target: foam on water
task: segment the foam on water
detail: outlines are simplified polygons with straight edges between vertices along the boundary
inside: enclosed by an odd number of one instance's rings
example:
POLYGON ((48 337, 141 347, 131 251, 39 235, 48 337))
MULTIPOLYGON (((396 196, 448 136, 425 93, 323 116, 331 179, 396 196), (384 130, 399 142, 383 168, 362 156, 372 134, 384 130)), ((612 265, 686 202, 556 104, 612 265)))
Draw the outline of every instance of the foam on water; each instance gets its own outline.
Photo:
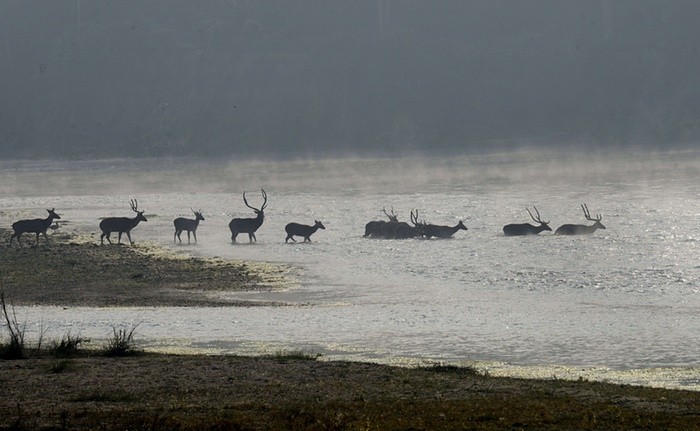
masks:
POLYGON ((129 214, 128 200, 137 197, 149 220, 133 230, 134 240, 171 248, 175 253, 288 264, 291 283, 281 291, 239 293, 237 299, 285 302, 287 307, 220 308, 157 308, 105 309, 34 307, 18 309, 35 333, 42 324, 60 336, 68 330, 93 339, 110 336, 113 325, 139 323, 138 338, 149 349, 253 354, 286 349, 300 349, 323 353, 324 357, 397 363, 432 361, 477 364, 490 372, 545 377, 585 378, 698 389, 700 330, 700 215, 698 153, 577 160, 569 158, 491 157, 418 160, 346 160, 242 163, 163 161, 118 161, 87 164, 54 163, 47 165, 3 163, 0 222, 7 226, 20 217, 41 215, 44 207, 57 207, 65 229, 98 239, 97 225, 101 216, 129 214), (452 240, 375 240, 362 238, 366 221, 383 218, 381 209, 393 207, 404 221, 415 207, 429 222, 452 225, 462 219, 470 230, 458 232, 452 240), (545 233, 535 237, 505 238, 500 230, 504 224, 529 221, 525 208, 535 204, 554 229, 562 223, 585 223, 579 205, 586 202, 593 213, 602 213, 606 229, 584 237, 560 237, 545 233), (260 205, 260 186, 270 195, 265 222, 257 234, 258 244, 231 244, 227 225, 232 217, 253 216, 240 197, 244 189, 252 206, 260 205), (206 220, 199 226, 197 246, 173 246, 173 218, 188 215, 190 207, 203 210, 206 220), (316 232, 313 244, 285 244, 284 224, 293 221, 311 224, 319 218, 328 229, 316 232))

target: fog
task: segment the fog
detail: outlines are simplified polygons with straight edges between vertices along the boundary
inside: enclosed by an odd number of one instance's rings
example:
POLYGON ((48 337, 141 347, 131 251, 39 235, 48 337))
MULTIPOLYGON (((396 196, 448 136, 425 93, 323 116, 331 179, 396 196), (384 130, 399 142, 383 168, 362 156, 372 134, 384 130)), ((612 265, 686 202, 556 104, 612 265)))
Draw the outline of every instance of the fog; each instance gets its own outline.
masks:
POLYGON ((613 0, 561 1, 444 0, 429 2, 422 1, 360 0, 350 2, 225 0, 201 2, 177 0, 107 2, 103 1, 6 1, 0 4, 0 159, 97 159, 115 157, 199 156, 244 159, 263 157, 307 157, 334 155, 470 154, 536 147, 584 150, 637 147, 659 149, 693 147, 700 136, 700 30, 698 1, 613 0))

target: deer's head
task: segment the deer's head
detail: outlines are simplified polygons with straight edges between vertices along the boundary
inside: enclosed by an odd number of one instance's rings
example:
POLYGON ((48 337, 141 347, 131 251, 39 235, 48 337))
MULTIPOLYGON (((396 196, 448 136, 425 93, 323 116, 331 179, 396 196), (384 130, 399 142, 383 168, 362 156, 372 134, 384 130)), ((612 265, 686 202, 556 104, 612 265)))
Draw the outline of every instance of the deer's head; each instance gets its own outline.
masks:
POLYGON ((551 222, 549 221, 546 222, 541 220, 541 217, 538 210, 537 210, 536 206, 533 206, 537 216, 535 218, 528 208, 526 208, 526 209, 533 221, 540 224, 540 229, 548 231, 549 231, 553 230, 547 225, 551 222))
POLYGON ((135 220, 140 221, 147 222, 147 218, 144 215, 144 211, 138 211, 138 204, 136 199, 132 199, 130 202, 131 208, 137 215, 135 220))
POLYGON ((55 212, 55 208, 51 209, 47 209, 48 214, 49 212, 49 217, 53 219, 61 219, 61 217, 56 213, 55 212))

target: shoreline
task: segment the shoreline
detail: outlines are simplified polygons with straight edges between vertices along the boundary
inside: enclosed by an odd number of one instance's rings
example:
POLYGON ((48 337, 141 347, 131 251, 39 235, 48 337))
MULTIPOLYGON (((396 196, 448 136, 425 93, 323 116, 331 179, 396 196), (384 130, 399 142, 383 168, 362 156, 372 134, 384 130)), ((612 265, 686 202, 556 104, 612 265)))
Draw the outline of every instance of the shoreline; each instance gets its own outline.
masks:
MULTIPOLYGON (((477 365, 457 365, 425 361, 406 366, 323 358, 310 353, 282 351, 263 356, 209 355, 146 352, 135 356, 108 358, 92 350, 85 350, 66 359, 38 353, 21 360, 0 360, 0 384, 6 395, 0 399, 0 429, 114 429, 137 428, 149 424, 148 429, 450 429, 562 429, 691 429, 700 423, 700 391, 665 389, 591 381, 584 377, 568 379, 561 375, 540 375, 535 378, 506 377, 477 365)), ((257 271, 255 264, 180 256, 150 245, 126 246, 101 246, 54 232, 49 245, 0 250, 0 287, 15 306, 104 307, 227 307, 261 305, 238 301, 212 300, 201 292, 239 292, 284 288, 290 283, 282 266, 264 265, 268 273, 257 271)), ((3 329, 0 343, 6 342, 3 329)))

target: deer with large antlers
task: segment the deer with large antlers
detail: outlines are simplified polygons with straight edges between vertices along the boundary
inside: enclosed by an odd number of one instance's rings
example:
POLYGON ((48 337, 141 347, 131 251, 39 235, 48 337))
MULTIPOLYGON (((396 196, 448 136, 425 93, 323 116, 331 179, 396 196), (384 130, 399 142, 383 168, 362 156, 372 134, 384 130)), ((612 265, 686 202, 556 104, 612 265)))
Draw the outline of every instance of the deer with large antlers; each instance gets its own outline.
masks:
POLYGON ((174 222, 175 231, 174 236, 174 242, 178 242, 182 243, 180 236, 183 231, 187 231, 188 244, 190 244, 190 232, 194 237, 195 244, 197 241, 196 232, 199 222, 200 221, 204 221, 205 219, 202 214, 201 208, 198 212, 192 209, 191 209, 195 216, 195 219, 189 219, 181 217, 175 219, 174 222))
POLYGON ((54 219, 58 219, 62 218, 56 213, 55 214, 55 208, 46 211, 50 214, 46 219, 36 219, 22 220, 15 222, 12 226, 14 232, 11 236, 10 241, 11 246, 13 238, 17 238, 19 244, 22 245, 21 240, 21 235, 24 233, 36 233, 36 244, 38 247, 39 235, 43 234, 48 245, 48 237, 46 233, 47 230, 51 225, 54 219))
POLYGON ((543 231, 549 231, 553 230, 548 225, 549 221, 546 222, 542 221, 539 213, 536 207, 534 207, 537 217, 534 216, 527 207, 526 209, 533 221, 540 224, 538 226, 534 226, 528 223, 516 224, 508 224, 503 227, 503 231, 506 236, 513 236, 536 235, 543 231))
POLYGON ((581 207, 587 220, 595 222, 593 225, 569 224, 565 224, 559 227, 555 232, 556 235, 581 235, 592 234, 598 229, 606 229, 606 227, 601 223, 602 217, 599 213, 596 218, 592 218, 586 204, 582 204, 581 207))
POLYGON ((124 217, 109 217, 105 218, 100 222, 99 226, 102 232, 100 239, 103 246, 105 237, 111 245, 110 234, 113 232, 118 232, 118 244, 121 244, 121 237, 124 232, 127 236, 131 245, 134 245, 129 232, 138 225, 142 221, 146 223, 147 219, 144 215, 144 211, 138 211, 138 204, 136 199, 130 200, 131 209, 136 213, 136 217, 132 218, 124 217))
POLYGON ((383 220, 375 221, 371 221, 366 224, 364 237, 382 237, 383 228, 385 224, 392 223, 398 223, 398 216, 394 213, 393 206, 391 209, 391 213, 388 213, 385 208, 382 209, 383 213, 389 218, 388 222, 383 220))
POLYGON ((419 237, 423 235, 423 228, 426 224, 418 222, 418 210, 415 211, 415 214, 412 209, 410 215, 412 226, 405 222, 396 222, 394 229, 385 237, 392 239, 406 239, 419 237))
POLYGON ((255 233, 263 223, 264 219, 264 210, 267 205, 267 195, 263 188, 261 190, 264 201, 259 209, 248 204, 244 191, 243 194, 243 199, 246 206, 254 211, 257 217, 253 218, 235 218, 228 224, 232 234, 231 239, 234 244, 236 242, 236 238, 239 233, 247 233, 249 236, 249 242, 257 241, 255 233))

